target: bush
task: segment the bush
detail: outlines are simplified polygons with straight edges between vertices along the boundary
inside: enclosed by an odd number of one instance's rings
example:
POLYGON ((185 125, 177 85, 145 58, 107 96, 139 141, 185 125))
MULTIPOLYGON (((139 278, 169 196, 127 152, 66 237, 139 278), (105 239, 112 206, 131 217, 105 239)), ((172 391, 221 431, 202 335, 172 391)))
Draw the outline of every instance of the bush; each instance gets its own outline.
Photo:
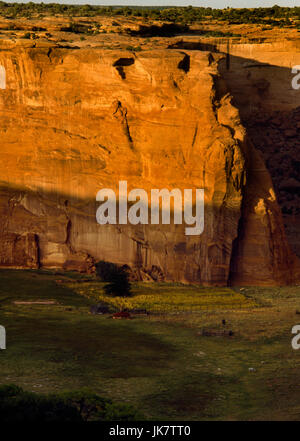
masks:
POLYGON ((103 398, 87 390, 68 392, 57 394, 43 395, 25 391, 20 387, 12 384, 0 386, 0 422, 72 422, 95 421, 136 421, 144 418, 133 407, 127 404, 115 403, 108 399, 103 398))
POLYGON ((120 267, 110 262, 101 261, 96 264, 96 274, 100 277, 102 281, 107 282, 104 288, 106 294, 110 295, 123 297, 127 297, 131 295, 131 285, 129 281, 129 277, 128 273, 124 267, 120 267))
POLYGON ((119 271, 114 274, 111 280, 111 282, 106 285, 105 284, 104 290, 107 295, 111 295, 121 297, 127 297, 131 295, 131 287, 130 283, 128 279, 128 274, 120 269, 119 271))
POLYGON ((105 417, 106 421, 140 421, 144 419, 142 415, 137 411, 131 405, 127 404, 112 403, 108 403, 106 406, 106 413, 105 417))
POLYGON ((84 25, 78 24, 80 23, 71 22, 68 26, 64 27, 63 26, 60 30, 63 32, 67 32, 79 34, 80 33, 85 33, 88 29, 88 27, 84 25))
POLYGON ((66 405, 75 408, 80 415, 83 421, 101 421, 105 420, 106 414, 106 406, 112 403, 111 401, 103 398, 87 390, 82 391, 66 392, 60 395, 66 405))
POLYGON ((68 421, 77 422, 82 421, 80 414, 76 408, 65 403, 63 399, 53 396, 54 397, 40 395, 30 392, 26 392, 20 387, 13 385, 5 385, 0 387, 0 422, 41 422, 68 421))
POLYGON ((135 410, 131 405, 120 403, 114 403, 109 399, 105 399, 87 390, 82 391, 68 392, 61 395, 63 397, 65 404, 75 407, 80 414, 83 421, 137 421, 138 419, 142 419, 142 415, 135 410))
POLYGON ((117 267, 116 265, 110 262, 103 261, 99 261, 95 266, 96 266, 96 273, 100 279, 104 282, 110 282, 112 276, 117 267))

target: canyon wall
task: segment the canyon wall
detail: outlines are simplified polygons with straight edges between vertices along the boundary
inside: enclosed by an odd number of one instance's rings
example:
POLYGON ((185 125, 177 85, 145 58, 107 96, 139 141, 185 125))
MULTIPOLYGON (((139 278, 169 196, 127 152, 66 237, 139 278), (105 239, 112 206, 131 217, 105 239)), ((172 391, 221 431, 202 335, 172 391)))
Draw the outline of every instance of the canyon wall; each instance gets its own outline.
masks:
POLYGON ((228 50, 230 59, 229 68, 223 61, 220 67, 221 74, 234 98, 234 103, 238 108, 248 135, 255 147, 261 151, 268 170, 270 172, 277 199, 282 212, 285 229, 289 243, 295 253, 300 257, 300 88, 296 88, 300 83, 293 68, 300 65, 300 39, 287 39, 260 43, 223 45, 219 47, 220 51, 228 50))
POLYGON ((0 265, 10 267, 46 267, 93 271, 95 261, 105 260, 129 266, 134 277, 143 280, 164 280, 190 282, 212 285, 243 284, 280 284, 293 283, 300 279, 299 265, 286 240, 282 219, 270 177, 260 153, 256 150, 241 121, 221 71, 223 55, 207 51, 171 50, 155 50, 136 53, 95 49, 64 49, 49 45, 30 47, 3 44, 0 53, 0 64, 6 68, 7 86, 0 93, 1 184, 0 193, 1 226, 0 233, 0 265), (204 232, 199 236, 185 236, 185 225, 99 225, 96 221, 96 193, 102 188, 112 188, 117 194, 119 180, 128 181, 128 191, 134 188, 150 189, 205 188, 205 211, 204 232))

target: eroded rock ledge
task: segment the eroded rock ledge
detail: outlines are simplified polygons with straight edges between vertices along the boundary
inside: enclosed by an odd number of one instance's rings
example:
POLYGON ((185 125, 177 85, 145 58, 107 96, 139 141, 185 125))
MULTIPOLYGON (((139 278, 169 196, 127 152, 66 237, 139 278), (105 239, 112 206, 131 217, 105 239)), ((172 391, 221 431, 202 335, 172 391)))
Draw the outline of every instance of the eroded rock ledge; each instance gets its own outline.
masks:
POLYGON ((280 212, 269 175, 260 154, 251 144, 218 70, 218 62, 223 55, 197 51, 167 50, 143 52, 138 54, 94 49, 28 48, 17 47, 0 51, 0 62, 7 71, 7 89, 0 92, 1 106, 1 195, 0 265, 18 267, 58 267, 92 272, 94 262, 101 259, 128 265, 137 278, 191 282, 214 285, 241 284, 279 284, 292 283, 299 279, 299 266, 286 241, 280 212), (97 225, 95 217, 96 208, 95 195, 100 188, 109 187, 117 191, 119 180, 127 180, 129 189, 142 188, 148 191, 153 188, 205 188, 205 227, 202 236, 184 236, 184 225, 132 226, 97 225))

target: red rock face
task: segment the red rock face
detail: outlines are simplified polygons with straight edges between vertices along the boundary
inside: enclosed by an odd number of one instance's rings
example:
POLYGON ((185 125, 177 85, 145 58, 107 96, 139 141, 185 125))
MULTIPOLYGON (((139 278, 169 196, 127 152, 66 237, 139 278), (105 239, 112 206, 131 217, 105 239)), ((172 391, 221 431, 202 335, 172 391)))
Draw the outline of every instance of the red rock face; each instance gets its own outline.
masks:
POLYGON ((293 283, 299 276, 296 259, 290 251, 286 241, 280 212, 269 175, 261 158, 248 139, 237 110, 233 105, 218 71, 218 55, 205 52, 169 50, 142 52, 138 54, 94 49, 24 48, 8 48, 0 53, 0 64, 6 68, 7 88, 1 91, 1 195, 0 265, 5 266, 32 267, 54 267, 92 271, 95 260, 105 260, 129 266, 136 277, 142 279, 194 282, 211 285, 293 283), (96 221, 96 193, 102 188, 111 188, 117 193, 119 180, 128 181, 128 189, 188 189, 205 188, 205 224, 202 236, 185 236, 185 225, 99 225, 96 221))

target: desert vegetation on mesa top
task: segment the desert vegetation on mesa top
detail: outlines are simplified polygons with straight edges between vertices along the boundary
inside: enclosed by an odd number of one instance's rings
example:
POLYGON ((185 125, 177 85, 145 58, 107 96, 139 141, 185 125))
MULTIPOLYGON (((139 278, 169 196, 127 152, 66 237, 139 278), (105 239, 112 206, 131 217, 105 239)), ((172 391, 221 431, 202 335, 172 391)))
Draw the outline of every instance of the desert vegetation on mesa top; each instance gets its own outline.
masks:
POLYGON ((241 37, 256 38, 266 38, 275 34, 295 37, 300 28, 300 7, 291 8, 275 6, 270 8, 242 9, 227 8, 222 10, 202 7, 107 7, 88 5, 70 5, 54 3, 49 4, 21 3, 10 3, 0 2, 0 39, 9 37, 26 39, 56 41, 62 43, 76 44, 80 46, 107 41, 107 48, 114 47, 118 35, 122 35, 123 42, 118 40, 118 44, 126 43, 128 48, 135 50, 159 45, 161 40, 148 42, 144 40, 153 37, 169 37, 174 35, 191 33, 205 37, 212 37, 216 38, 227 37, 237 38, 241 37), (145 37, 143 42, 135 44, 130 43, 134 33, 136 38, 145 37), (164 25, 163 31, 158 30, 164 25))
POLYGON ((237 23, 257 23, 281 25, 285 25, 290 24, 299 19, 300 15, 300 7, 280 7, 276 5, 266 8, 236 8, 216 9, 209 7, 172 7, 168 6, 164 7, 128 6, 124 7, 112 6, 107 7, 91 5, 72 5, 55 3, 47 4, 42 3, 36 4, 32 2, 26 3, 12 3, 0 2, 0 12, 9 18, 22 17, 32 18, 33 16, 52 15, 83 16, 89 17, 102 16, 111 16, 140 17, 165 21, 185 23, 190 24, 204 20, 208 18, 234 22, 237 23))

